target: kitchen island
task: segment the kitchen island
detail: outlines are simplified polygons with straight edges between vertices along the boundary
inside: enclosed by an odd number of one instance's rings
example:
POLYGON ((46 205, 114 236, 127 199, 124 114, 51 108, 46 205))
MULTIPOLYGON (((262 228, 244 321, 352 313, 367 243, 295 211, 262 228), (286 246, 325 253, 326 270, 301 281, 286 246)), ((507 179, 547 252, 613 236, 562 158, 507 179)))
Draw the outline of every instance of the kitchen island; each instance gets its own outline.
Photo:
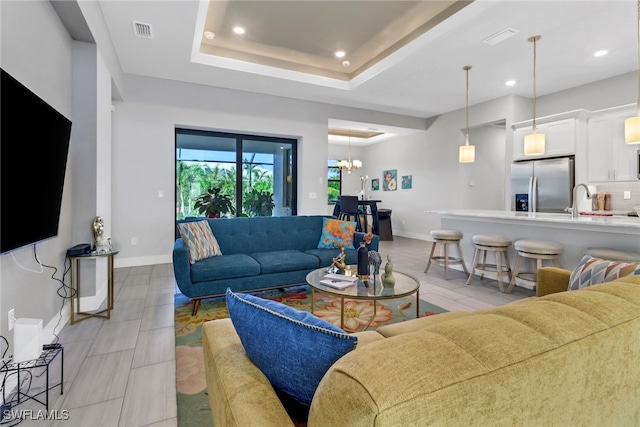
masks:
MULTIPOLYGON (((470 269, 474 251, 471 239, 474 234, 492 234, 505 236, 513 240, 524 239, 546 240, 560 243, 565 247, 559 261, 562 268, 573 269, 581 259, 584 250, 590 247, 605 247, 633 251, 640 251, 640 218, 625 216, 603 216, 581 215, 574 219, 569 213, 537 213, 464 209, 466 210, 455 210, 427 211, 427 213, 440 215, 441 229, 453 229, 462 231, 464 236, 461 245, 466 264, 470 269)), ((513 266, 517 255, 512 247, 509 254, 513 266)), ((525 264, 523 268, 531 270, 534 266, 525 264)))

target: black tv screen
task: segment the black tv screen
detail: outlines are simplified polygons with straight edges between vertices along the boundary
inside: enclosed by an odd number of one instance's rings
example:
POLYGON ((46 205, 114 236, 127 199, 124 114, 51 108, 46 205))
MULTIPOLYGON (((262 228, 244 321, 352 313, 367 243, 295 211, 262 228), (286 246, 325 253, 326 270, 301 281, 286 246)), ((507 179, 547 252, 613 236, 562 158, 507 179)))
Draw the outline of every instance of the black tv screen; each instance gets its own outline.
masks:
POLYGON ((0 93, 0 253, 4 253, 57 236, 60 215, 71 128, 71 121, 65 117, 10 75, 5 70, 1 70, 0 93))

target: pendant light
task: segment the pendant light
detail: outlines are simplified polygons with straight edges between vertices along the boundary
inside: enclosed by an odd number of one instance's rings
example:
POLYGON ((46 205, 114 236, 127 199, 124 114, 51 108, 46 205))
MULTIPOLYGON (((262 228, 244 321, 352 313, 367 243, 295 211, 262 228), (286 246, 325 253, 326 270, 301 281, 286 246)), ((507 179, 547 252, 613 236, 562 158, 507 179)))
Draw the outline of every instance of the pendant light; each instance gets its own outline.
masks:
POLYGON ((459 147, 459 163, 473 163, 475 160, 475 145, 469 145, 469 71, 472 67, 468 65, 463 67, 466 72, 466 126, 465 141, 465 145, 459 147))
MULTIPOLYGON (((638 97, 637 112, 636 116, 625 119, 625 144, 640 144, 640 68, 638 71, 638 97)), ((638 14, 637 18, 638 26, 638 38, 637 42, 638 48, 638 64, 640 67, 640 0, 638 0, 638 14)))
POLYGON ((528 39, 528 41, 533 43, 534 48, 533 50, 534 54, 533 59, 533 120, 532 133, 524 137, 524 155, 543 155, 545 152, 545 135, 536 132, 536 43, 540 40, 541 36, 537 35, 528 39))
POLYGON ((351 170, 356 170, 362 167, 362 162, 358 160, 351 160, 351 130, 349 130, 348 137, 348 160, 340 160, 337 164, 342 170, 346 170, 349 175, 353 171, 351 170))

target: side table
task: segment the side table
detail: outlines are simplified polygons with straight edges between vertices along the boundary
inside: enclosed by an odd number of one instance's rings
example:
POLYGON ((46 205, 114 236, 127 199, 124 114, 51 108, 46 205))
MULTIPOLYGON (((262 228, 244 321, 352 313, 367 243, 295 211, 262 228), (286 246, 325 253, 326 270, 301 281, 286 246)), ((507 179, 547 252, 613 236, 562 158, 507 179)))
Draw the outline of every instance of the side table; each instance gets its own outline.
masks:
POLYGON ((38 393, 31 395, 18 389, 16 401, 10 401, 17 405, 28 400, 33 400, 45 406, 45 408, 48 412, 49 390, 59 386, 61 395, 63 394, 64 372, 64 350, 62 346, 44 350, 38 358, 31 360, 16 363, 9 360, 7 363, 0 366, 0 373, 8 374, 13 372, 17 372, 17 383, 20 388, 21 380, 20 382, 21 371, 43 368, 45 369, 46 379, 45 389, 38 393), (60 383, 49 386, 49 367, 51 363, 59 354, 61 355, 60 374, 60 383), (44 402, 37 398, 44 393, 45 395, 44 402))
POLYGON ((120 252, 116 250, 112 250, 105 252, 95 252, 73 256, 66 256, 70 259, 71 265, 71 285, 72 293, 71 302, 70 325, 88 318, 95 317, 110 319, 110 313, 114 306, 113 263, 114 256, 120 252), (80 308, 80 261, 82 260, 103 258, 106 257, 108 262, 107 271, 107 305, 105 309, 92 312, 83 312, 80 308), (74 300, 78 304, 75 308, 74 300), (79 315, 83 317, 76 317, 79 315))

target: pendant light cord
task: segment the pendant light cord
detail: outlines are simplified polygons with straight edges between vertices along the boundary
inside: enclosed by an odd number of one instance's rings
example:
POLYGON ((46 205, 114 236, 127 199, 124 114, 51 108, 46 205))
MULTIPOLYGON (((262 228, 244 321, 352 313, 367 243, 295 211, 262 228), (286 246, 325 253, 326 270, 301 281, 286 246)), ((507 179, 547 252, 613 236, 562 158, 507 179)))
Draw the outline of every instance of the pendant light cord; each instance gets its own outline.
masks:
POLYGON ((466 132, 465 145, 469 146, 469 70, 473 67, 469 66, 465 66, 464 69, 466 72, 466 132))
MULTIPOLYGON (((637 22, 638 24, 637 29, 638 35, 637 33, 638 39, 638 65, 640 68, 640 0, 638 0, 637 4, 638 4, 638 18, 637 22)), ((639 68, 638 75, 638 92, 637 111, 637 115, 640 116, 640 70, 639 68)))
POLYGON ((529 39, 529 41, 533 42, 533 117, 532 132, 536 134, 536 92, 537 94, 536 87, 536 61, 537 57, 536 52, 536 43, 540 38, 540 36, 534 36, 529 39))

